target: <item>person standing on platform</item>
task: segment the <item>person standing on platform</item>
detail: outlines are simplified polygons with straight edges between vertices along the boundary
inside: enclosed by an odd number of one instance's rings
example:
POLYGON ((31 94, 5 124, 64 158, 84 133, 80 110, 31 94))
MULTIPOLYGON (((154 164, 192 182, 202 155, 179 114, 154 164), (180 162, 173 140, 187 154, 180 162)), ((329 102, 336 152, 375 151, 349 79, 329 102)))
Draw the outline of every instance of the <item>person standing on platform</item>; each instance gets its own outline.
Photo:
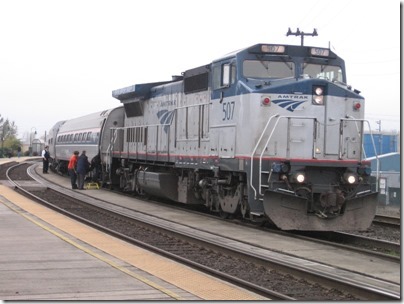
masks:
POLYGON ((44 150, 42 151, 43 167, 43 174, 48 174, 49 162, 50 155, 49 150, 49 146, 45 146, 44 150))
POLYGON ((84 183, 86 174, 89 172, 90 164, 86 155, 86 151, 84 150, 83 149, 82 153, 78 159, 77 166, 77 170, 78 178, 77 176, 78 189, 80 190, 84 190, 84 183))
POLYGON ((76 183, 77 177, 77 164, 79 156, 79 151, 74 151, 74 152, 69 161, 68 168, 68 172, 70 176, 72 189, 76 189, 78 188, 76 183))

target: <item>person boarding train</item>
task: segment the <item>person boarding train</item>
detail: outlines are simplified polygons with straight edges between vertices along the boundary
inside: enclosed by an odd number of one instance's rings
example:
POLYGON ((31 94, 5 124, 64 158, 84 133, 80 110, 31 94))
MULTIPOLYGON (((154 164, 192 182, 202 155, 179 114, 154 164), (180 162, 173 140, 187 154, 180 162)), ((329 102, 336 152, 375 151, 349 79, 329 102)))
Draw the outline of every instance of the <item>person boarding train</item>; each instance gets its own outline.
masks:
POLYGON ((84 190, 84 185, 85 177, 89 171, 90 167, 90 164, 86 155, 86 151, 84 150, 83 149, 82 153, 78 159, 77 166, 77 171, 78 177, 77 175, 78 189, 80 190, 84 190))

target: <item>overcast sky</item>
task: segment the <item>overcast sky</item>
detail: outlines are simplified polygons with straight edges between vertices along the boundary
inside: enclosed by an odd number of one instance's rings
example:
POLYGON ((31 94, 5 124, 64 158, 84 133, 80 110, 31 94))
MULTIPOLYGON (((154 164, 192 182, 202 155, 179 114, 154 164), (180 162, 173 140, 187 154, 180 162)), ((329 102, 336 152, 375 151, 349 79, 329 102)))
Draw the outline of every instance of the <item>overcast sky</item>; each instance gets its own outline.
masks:
POLYGON ((17 124, 20 136, 35 129, 40 137, 56 122, 119 106, 120 102, 110 95, 113 90, 139 83, 170 80, 172 75, 178 75, 185 70, 206 64, 227 53, 258 43, 273 43, 300 44, 300 37, 285 36, 289 26, 294 32, 298 27, 308 34, 316 27, 319 37, 305 37, 305 45, 327 47, 330 43, 334 51, 346 61, 348 84, 361 91, 366 100, 366 117, 370 122, 373 130, 379 129, 376 120, 381 120, 381 130, 400 130, 400 0, 378 1, 344 0, 333 1, 310 0, 251 0, 247 1, 221 0, 162 0, 132 1, 73 0, 65 1, 49 0, 0 0, 0 114, 17 124))

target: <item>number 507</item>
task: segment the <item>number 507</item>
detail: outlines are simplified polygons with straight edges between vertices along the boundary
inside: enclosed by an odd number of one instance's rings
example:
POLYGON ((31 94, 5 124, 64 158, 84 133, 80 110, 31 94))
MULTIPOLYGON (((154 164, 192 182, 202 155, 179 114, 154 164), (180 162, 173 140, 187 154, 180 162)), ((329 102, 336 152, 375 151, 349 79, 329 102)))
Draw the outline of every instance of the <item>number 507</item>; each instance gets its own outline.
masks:
POLYGON ((230 101, 232 102, 224 102, 223 105, 223 116, 222 120, 224 121, 227 120, 231 120, 233 119, 235 106, 235 101, 230 101))

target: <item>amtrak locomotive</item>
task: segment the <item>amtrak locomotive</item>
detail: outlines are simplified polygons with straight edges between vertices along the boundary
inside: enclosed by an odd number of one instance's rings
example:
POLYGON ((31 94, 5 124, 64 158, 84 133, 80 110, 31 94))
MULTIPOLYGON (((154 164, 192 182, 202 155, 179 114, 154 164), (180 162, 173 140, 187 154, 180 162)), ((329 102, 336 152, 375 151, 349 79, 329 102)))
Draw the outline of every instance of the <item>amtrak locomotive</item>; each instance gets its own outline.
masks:
POLYGON ((258 44, 229 54, 206 65, 188 70, 168 81, 140 84, 112 91, 112 96, 122 102, 121 107, 58 123, 51 130, 49 141, 54 168, 63 172, 73 150, 87 150, 88 158, 99 158, 99 177, 103 184, 139 194, 146 194, 166 198, 186 204, 199 204, 226 217, 231 215, 254 221, 268 220, 283 230, 367 230, 375 214, 377 202, 376 180, 372 179, 370 163, 363 160, 363 136, 365 127, 371 129, 364 117, 365 99, 348 85, 344 61, 329 49, 305 46, 270 44, 258 44))

